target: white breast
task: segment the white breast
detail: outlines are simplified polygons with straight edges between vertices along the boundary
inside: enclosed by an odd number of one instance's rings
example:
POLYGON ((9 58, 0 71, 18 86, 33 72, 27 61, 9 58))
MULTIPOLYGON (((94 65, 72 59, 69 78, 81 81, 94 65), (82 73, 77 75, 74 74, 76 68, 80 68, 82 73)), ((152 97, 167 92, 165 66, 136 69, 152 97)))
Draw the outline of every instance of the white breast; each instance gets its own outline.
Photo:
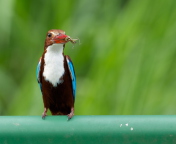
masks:
POLYGON ((56 87, 58 83, 59 84, 63 82, 64 81, 59 79, 63 76, 64 72, 64 63, 63 48, 63 44, 54 44, 50 46, 48 46, 47 51, 45 54, 44 58, 44 62, 45 62, 43 75, 46 81, 48 81, 55 87, 56 87))

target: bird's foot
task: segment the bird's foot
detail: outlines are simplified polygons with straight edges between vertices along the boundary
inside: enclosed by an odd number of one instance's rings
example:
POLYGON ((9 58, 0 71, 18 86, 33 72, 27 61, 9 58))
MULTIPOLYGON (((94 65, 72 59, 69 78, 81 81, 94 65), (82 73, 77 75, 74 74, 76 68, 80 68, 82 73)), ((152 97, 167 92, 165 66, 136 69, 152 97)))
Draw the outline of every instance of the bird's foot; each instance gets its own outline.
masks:
POLYGON ((68 120, 70 120, 74 115, 74 108, 71 108, 71 110, 70 114, 66 115, 68 116, 68 120))
POLYGON ((74 115, 75 114, 71 112, 71 113, 66 116, 68 116, 68 120, 70 120, 74 115))
POLYGON ((46 119, 45 118, 47 115, 47 110, 49 109, 45 108, 43 114, 42 115, 42 119, 46 119))
POLYGON ((46 119, 44 118, 48 115, 44 113, 42 115, 42 119, 46 119))

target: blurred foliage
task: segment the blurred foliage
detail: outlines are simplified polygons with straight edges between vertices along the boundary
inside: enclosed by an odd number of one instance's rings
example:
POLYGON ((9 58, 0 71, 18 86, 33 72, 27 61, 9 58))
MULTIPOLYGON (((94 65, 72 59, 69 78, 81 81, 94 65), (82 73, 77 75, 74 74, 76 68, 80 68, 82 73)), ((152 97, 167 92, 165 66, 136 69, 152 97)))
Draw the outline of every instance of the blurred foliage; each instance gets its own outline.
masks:
POLYGON ((39 58, 42 54, 46 32, 50 29, 63 29, 71 37, 80 39, 80 44, 72 45, 71 43, 66 45, 65 54, 70 55, 75 66, 77 78, 77 93, 75 107, 75 115, 112 114, 176 114, 175 110, 176 96, 176 8, 176 1, 172 0, 162 0, 158 1, 148 0, 113 0, 109 1, 105 0, 85 0, 63 1, 49 0, 51 1, 33 0, 28 1, 20 0, 0 0, 0 64, 0 115, 40 115, 43 111, 43 106, 42 97, 36 79, 35 71, 39 58))

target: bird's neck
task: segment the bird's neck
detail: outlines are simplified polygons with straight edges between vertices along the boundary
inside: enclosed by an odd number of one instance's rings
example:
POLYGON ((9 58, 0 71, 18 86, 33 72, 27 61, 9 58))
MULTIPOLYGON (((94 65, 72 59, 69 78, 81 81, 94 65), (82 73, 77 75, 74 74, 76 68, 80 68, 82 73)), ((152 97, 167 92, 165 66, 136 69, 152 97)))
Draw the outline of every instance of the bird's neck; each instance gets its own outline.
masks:
POLYGON ((58 83, 59 84, 63 82, 62 79, 61 79, 65 71, 64 66, 64 62, 63 49, 63 47, 64 49, 63 44, 54 44, 52 45, 47 47, 46 52, 44 56, 44 61, 45 65, 44 66, 44 70, 43 75, 46 81, 48 81, 55 87, 56 87, 58 83))
POLYGON ((46 49, 46 53, 52 53, 63 54, 63 48, 64 48, 63 44, 55 44, 48 46, 46 49))

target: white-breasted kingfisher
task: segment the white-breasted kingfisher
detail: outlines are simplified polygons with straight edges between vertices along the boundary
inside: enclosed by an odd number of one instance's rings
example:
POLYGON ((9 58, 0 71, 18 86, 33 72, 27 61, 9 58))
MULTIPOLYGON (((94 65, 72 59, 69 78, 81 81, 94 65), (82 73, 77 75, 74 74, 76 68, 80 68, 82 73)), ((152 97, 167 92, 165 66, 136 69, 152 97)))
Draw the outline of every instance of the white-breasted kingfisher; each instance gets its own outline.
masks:
POLYGON ((70 41, 74 44, 77 39, 71 39, 69 35, 68 37, 63 30, 53 29, 48 31, 46 36, 43 55, 42 56, 39 61, 37 68, 37 79, 42 93, 44 106, 44 111, 42 115, 43 120, 47 114, 48 109, 51 111, 52 115, 66 115, 68 116, 68 120, 72 118, 74 114, 74 105, 76 89, 76 78, 74 70, 73 64, 69 56, 65 55, 64 54, 64 48, 66 43, 70 41))

